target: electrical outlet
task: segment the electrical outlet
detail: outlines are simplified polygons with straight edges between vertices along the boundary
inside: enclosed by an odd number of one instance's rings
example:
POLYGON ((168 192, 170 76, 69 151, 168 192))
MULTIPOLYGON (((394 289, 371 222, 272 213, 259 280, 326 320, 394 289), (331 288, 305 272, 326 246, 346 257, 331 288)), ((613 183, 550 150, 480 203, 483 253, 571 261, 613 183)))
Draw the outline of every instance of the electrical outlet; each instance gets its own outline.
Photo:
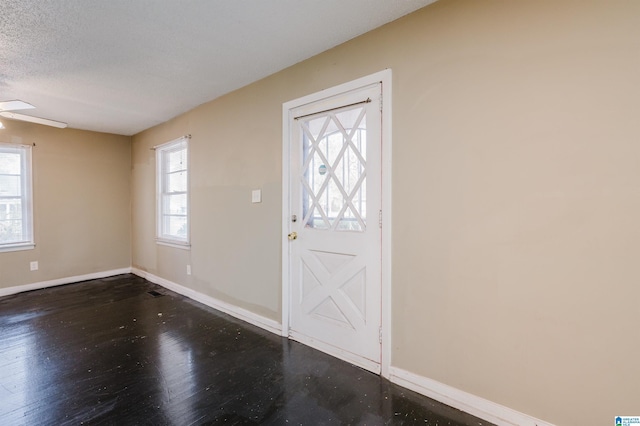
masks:
POLYGON ((187 271, 187 275, 191 275, 191 265, 187 265, 186 267, 187 271))
POLYGON ((36 271, 40 268, 39 267, 38 261, 31 261, 30 264, 30 271, 36 271))

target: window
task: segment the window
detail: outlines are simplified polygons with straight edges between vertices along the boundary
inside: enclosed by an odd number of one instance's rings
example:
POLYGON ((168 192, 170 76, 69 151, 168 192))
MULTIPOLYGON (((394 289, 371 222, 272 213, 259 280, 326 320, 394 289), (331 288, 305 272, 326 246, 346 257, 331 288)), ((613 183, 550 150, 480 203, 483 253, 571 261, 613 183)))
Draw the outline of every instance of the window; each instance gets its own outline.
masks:
POLYGON ((0 144, 0 251, 9 251, 30 249, 34 247, 33 233, 32 206, 31 163, 31 146, 0 144))
POLYGON ((189 199, 188 158, 188 137, 183 137, 156 147, 157 177, 157 242, 188 247, 189 243, 189 199))

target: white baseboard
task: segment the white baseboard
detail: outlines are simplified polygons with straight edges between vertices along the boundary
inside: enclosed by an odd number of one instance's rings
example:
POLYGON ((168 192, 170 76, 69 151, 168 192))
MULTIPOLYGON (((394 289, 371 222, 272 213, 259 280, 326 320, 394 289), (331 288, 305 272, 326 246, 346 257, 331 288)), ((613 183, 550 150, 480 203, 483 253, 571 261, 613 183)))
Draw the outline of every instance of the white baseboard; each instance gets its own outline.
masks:
POLYGON ((500 426, 553 426, 552 424, 535 418, 512 409, 474 395, 436 381, 407 371, 396 367, 390 367, 390 381, 404 387, 455 408, 500 426))
POLYGON ((116 275, 131 273, 131 268, 124 268, 120 269, 105 271, 94 273, 51 280, 16 286, 5 288, 0 288, 0 297, 19 293, 29 291, 41 289, 61 285, 68 284, 95 279, 99 279, 116 275))
MULTIPOLYGON (((397 367, 391 366, 389 370, 389 380, 392 382, 450 406, 500 426, 554 426, 554 425, 501 405, 428 378, 410 372, 397 367)), ((181 285, 162 278, 136 268, 124 268, 118 269, 16 286, 0 289, 0 297, 9 295, 61 285, 124 274, 132 273, 154 283, 244 321, 280 336, 282 332, 282 325, 278 322, 206 295, 181 285)), ((310 346, 316 347, 308 342, 302 342, 310 346)), ((367 365, 362 367, 371 370, 367 365)), ((326 352, 325 348, 317 348, 326 352)))
POLYGON ((196 301, 223 312, 241 320, 276 334, 281 335, 281 324, 271 319, 267 318, 231 304, 224 302, 181 285, 136 268, 132 268, 132 273, 145 279, 196 301))
MULTIPOLYGON (((520 412, 422 376, 391 366, 389 370, 389 377, 390 381, 450 406, 500 426, 555 426, 550 423, 542 421, 520 412)), ((280 323, 249 311, 211 297, 181 285, 136 268, 131 268, 133 273, 154 283, 244 321, 281 336, 282 327, 280 323)), ((377 371, 369 365, 363 365, 356 360, 342 356, 334 351, 328 350, 315 342, 306 340, 295 335, 291 337, 306 345, 322 351, 371 371, 379 373, 379 365, 377 371)))

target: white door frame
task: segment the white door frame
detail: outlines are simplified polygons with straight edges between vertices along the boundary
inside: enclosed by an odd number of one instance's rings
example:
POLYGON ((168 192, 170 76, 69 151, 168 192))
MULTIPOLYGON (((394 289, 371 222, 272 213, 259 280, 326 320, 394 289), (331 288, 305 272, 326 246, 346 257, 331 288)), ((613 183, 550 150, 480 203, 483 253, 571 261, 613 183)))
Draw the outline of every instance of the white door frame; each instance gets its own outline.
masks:
POLYGON ((381 286, 382 290, 381 321, 382 326, 381 359, 381 373, 383 377, 389 378, 389 370, 391 363, 391 267, 392 205, 391 201, 392 189, 392 128, 392 93, 391 89, 392 75, 391 68, 382 71, 309 95, 287 102, 283 104, 282 195, 282 233, 281 237, 282 253, 282 336, 288 337, 290 324, 290 243, 287 237, 290 227, 290 151, 291 124, 293 117, 292 110, 301 106, 345 93, 378 82, 382 82, 382 126, 381 130, 382 142, 382 257, 381 261, 382 275, 381 286))

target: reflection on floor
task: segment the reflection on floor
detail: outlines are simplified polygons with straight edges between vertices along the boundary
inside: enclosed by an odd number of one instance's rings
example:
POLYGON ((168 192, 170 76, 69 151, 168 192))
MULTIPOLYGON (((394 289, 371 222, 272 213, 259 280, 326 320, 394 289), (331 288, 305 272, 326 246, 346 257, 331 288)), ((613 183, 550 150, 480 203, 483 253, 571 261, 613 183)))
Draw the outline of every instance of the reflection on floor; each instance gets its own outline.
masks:
POLYGON ((60 425, 98 424, 193 425, 222 423, 283 425, 356 424, 487 425, 483 421, 392 384, 382 378, 312 349, 254 327, 132 275, 121 276, 46 289, 0 298, 0 425, 43 424, 60 425))

